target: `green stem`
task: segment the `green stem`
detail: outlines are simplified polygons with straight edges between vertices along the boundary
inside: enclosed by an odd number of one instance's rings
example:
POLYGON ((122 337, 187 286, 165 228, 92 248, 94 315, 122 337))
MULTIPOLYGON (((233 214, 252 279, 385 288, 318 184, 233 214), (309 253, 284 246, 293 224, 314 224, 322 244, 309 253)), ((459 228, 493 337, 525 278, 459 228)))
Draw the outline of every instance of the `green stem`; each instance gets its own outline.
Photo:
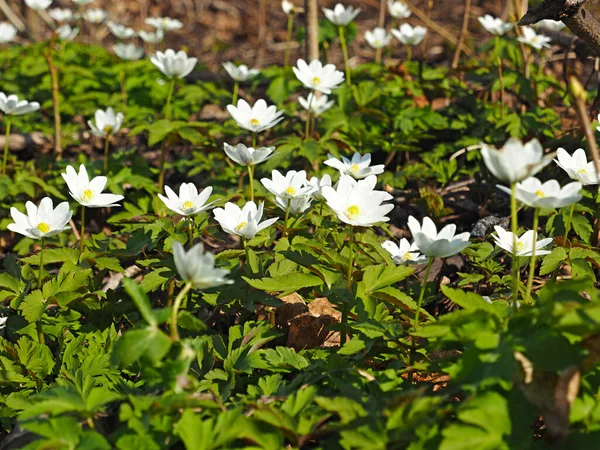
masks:
POLYGON ((567 221, 565 225, 565 230, 563 239, 566 246, 566 242, 568 238, 568 235, 571 229, 572 218, 574 213, 575 204, 574 202, 571 206, 569 214, 567 221))
POLYGON ((348 52, 346 42, 344 31, 344 27, 339 25, 339 33, 340 41, 343 53, 344 60, 346 73, 346 81, 348 86, 352 85, 350 69, 349 64, 348 52))
POLYGON ((287 204, 286 209, 284 223, 283 236, 286 237, 287 237, 288 233, 288 223, 290 211, 291 200, 289 197, 287 200, 287 204))
POLYGON ((110 142, 110 135, 107 135, 105 139, 104 158, 104 173, 107 174, 108 172, 108 161, 110 142))
POLYGON ((235 106, 237 103, 239 92, 239 83, 240 82, 236 81, 234 82, 234 86, 232 98, 232 104, 235 106))
POLYGON ((183 289, 179 293, 175 300, 172 308, 171 323, 171 340, 175 341, 179 340, 179 335, 177 326, 178 316, 178 312, 181 306, 183 300, 192 287, 192 282, 187 282, 183 289))
POLYGON ((410 45, 407 47, 407 51, 406 66, 409 67, 407 66, 411 63, 412 57, 412 48, 410 45))
POLYGON ((516 191, 517 182, 513 182, 511 185, 511 224, 513 236, 513 249, 512 266, 513 284, 512 299, 513 307, 516 311, 518 298, 518 290, 520 281, 519 273, 520 275, 519 266, 519 259, 516 253, 518 239, 517 235, 518 231, 518 213, 516 191))
MULTIPOLYGON (((347 285, 348 291, 352 294, 353 269, 354 263, 354 227, 350 227, 348 246, 349 256, 347 272, 347 285)), ((346 341, 348 333, 348 322, 349 308, 347 302, 344 302, 343 306, 342 315, 342 330, 340 338, 340 346, 344 345, 346 341)))
POLYGON ((164 185, 164 173, 166 156, 167 144, 167 140, 165 139, 162 143, 159 164, 159 171, 158 188, 159 192, 162 192, 164 185))
POLYGON ((250 197, 251 201, 254 201, 254 173, 255 167, 252 165, 248 165, 248 173, 249 181, 250 197))
POLYGON ((532 299, 531 295, 534 277, 536 261, 536 251, 537 235, 539 224, 539 218, 540 208, 535 208, 533 222, 533 229, 534 233, 533 246, 531 257, 525 298, 531 303, 532 299))
POLYGON ((292 37, 293 27, 294 14, 290 13, 288 16, 287 30, 286 41, 286 45, 284 63, 284 69, 287 70, 289 66, 289 62, 291 49, 291 41, 292 37))
POLYGON ((245 257, 246 271, 246 275, 249 276, 253 274, 251 267, 250 268, 249 258, 248 239, 242 237, 244 250, 245 257))
POLYGON ((81 205, 81 221, 80 228, 81 226, 80 235, 80 246, 79 259, 81 260, 85 245, 85 207, 81 205))
POLYGON ((193 224, 194 226, 193 218, 194 217, 190 216, 188 218, 188 236, 190 249, 193 245, 193 224))
POLYGON ((125 85, 125 79, 126 75, 124 69, 122 69, 120 75, 121 90, 123 109, 124 113, 127 107, 127 91, 125 85))
MULTIPOLYGON (((323 216, 324 200, 321 200, 320 203, 319 212, 319 216, 321 219, 322 222, 323 218, 323 216)), ((315 228, 314 233, 316 233, 319 229, 320 227, 318 223, 315 228)))
POLYGON ((43 274, 44 268, 44 259, 45 239, 41 237, 41 242, 40 259, 39 263, 38 282, 38 289, 42 289, 43 274))
POLYGON ((257 133, 252 133, 252 146, 255 150, 257 146, 257 133))
POLYGON ((171 120, 172 112, 172 107, 171 107, 174 91, 176 81, 174 77, 170 81, 165 110, 165 116, 166 120, 171 120))
POLYGON ((309 107, 307 111, 306 123, 305 128, 305 140, 309 138, 310 134, 310 124, 312 109, 311 105, 312 103, 313 97, 310 96, 315 94, 313 93, 309 95, 309 107))
POLYGON ((2 175, 6 175, 6 171, 9 149, 9 144, 11 125, 11 121, 6 118, 8 116, 5 116, 6 124, 6 135, 5 140, 4 153, 2 171, 2 175))

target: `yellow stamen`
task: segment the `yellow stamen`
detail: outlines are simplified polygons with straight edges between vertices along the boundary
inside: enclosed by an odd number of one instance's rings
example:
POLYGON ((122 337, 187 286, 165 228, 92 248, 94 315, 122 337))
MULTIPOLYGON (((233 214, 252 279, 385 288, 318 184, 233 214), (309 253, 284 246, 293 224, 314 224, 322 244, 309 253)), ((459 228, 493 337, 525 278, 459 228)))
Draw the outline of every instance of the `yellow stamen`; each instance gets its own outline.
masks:
POLYGON ((291 196, 294 196, 296 192, 294 188, 290 186, 285 191, 285 193, 291 196))
POLYGON ((375 40, 374 42, 374 46, 377 47, 379 47, 381 45, 381 41, 379 40, 375 40))
POLYGON ((189 210, 194 209, 195 205, 191 201, 187 200, 189 201, 184 202, 182 206, 183 209, 185 210, 189 210))
POLYGON ((360 214, 360 210, 358 206, 354 205, 348 207, 346 213, 347 217, 352 218, 360 214))
POLYGON ((544 192, 541 190, 537 190, 535 193, 536 196, 540 198, 542 198, 546 197, 544 192))
POLYGON ((107 133, 107 135, 112 133, 113 127, 109 125, 106 125, 103 130, 106 135, 107 133))
POLYGON ((259 120, 258 120, 254 118, 252 120, 251 118, 250 124, 255 126, 260 124, 259 120))
POLYGON ((517 243, 517 251, 519 251, 523 250, 524 246, 523 242, 519 241, 517 243))
POLYGON ((321 79, 319 77, 315 77, 311 80, 311 84, 314 86, 318 86, 321 82, 321 79))
POLYGON ((91 200, 93 196, 93 192, 92 191, 88 189, 83 192, 82 199, 83 201, 87 202, 91 200))
POLYGON ((355 173, 360 169, 358 165, 357 164, 353 164, 351 167, 351 171, 354 173, 355 173))
POLYGON ((587 169, 585 168, 583 168, 579 170, 578 173, 581 174, 585 174, 587 173, 587 169))
POLYGON ((247 225, 247 222, 242 222, 236 227, 236 231, 239 231, 247 225))
POLYGON ((50 230, 50 226, 46 223, 42 222, 38 224, 37 229, 44 234, 49 232, 50 230))
POLYGON ((413 255, 409 252, 408 252, 404 254, 404 259, 407 260, 413 260, 413 255))

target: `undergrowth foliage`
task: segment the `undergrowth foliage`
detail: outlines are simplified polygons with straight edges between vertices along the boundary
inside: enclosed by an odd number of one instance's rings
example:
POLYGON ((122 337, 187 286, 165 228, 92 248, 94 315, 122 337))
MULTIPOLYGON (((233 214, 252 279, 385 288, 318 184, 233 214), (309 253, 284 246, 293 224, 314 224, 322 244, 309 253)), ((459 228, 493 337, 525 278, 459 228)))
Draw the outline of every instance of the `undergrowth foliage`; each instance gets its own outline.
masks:
MULTIPOLYGON (((317 62, 254 71, 231 63, 225 68, 234 81, 203 81, 202 63, 169 50, 145 60, 136 48, 119 48, 120 59, 98 46, 68 41, 66 33, 27 47, 11 46, 0 50, 1 90, 32 102, 25 115, 10 114, 6 99, 0 98, 6 132, 55 134, 55 100, 47 51, 60 76, 60 112, 64 153, 34 151, 33 158, 9 151, 0 187, 3 258, 0 279, 0 424, 3 449, 234 449, 238 448, 463 449, 597 448, 600 425, 600 292, 597 287, 599 213, 596 168, 579 147, 581 136, 563 134, 555 105, 573 102, 569 89, 549 71, 531 63, 547 42, 527 31, 518 42, 509 25, 480 21, 496 38, 482 44, 477 56, 463 60, 465 77, 413 58, 396 68, 373 62, 341 71, 317 62), (560 148, 556 166, 544 150, 560 148), (91 138, 92 147, 85 153, 78 146, 91 138), (94 137, 83 137, 89 119, 94 137), (477 222, 492 212, 491 223, 477 222), (507 142, 500 151, 491 145, 507 142)), ((335 9, 321 22, 321 43, 344 46, 355 37, 356 11, 335 9)), ((427 31, 402 26, 391 34, 410 48, 420 43, 427 31)), ((151 19, 159 31, 143 40, 161 39, 179 21, 151 19)), ((391 38, 381 28, 367 39, 375 49, 390 45, 391 38)), ((408 17, 404 6, 388 2, 396 20, 408 17)), ((130 30, 111 25, 114 35, 131 37, 130 30)), ((300 11, 286 1, 283 9, 292 16, 300 11)))

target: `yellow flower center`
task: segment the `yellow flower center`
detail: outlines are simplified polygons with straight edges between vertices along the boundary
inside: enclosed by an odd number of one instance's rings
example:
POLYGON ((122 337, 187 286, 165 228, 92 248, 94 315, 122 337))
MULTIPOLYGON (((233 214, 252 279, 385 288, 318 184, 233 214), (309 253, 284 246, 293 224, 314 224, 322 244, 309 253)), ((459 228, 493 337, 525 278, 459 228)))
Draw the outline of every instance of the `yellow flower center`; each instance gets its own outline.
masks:
POLYGON ((83 201, 87 202, 91 200, 93 196, 93 192, 92 191, 88 189, 83 192, 82 199, 83 201))
POLYGON ((247 222, 242 222, 236 227, 236 231, 239 231, 247 225, 247 222))
POLYGON ((581 174, 585 174, 587 173, 587 169, 585 168, 583 168, 577 171, 579 172, 577 173, 581 174))
POLYGON ((106 125, 103 130, 106 135, 107 133, 107 135, 112 133, 113 127, 109 125, 106 125))
POLYGON ((374 46, 377 47, 381 45, 381 41, 379 40, 375 40, 374 42, 374 46))
POLYGON ((291 196, 294 196, 296 192, 294 188, 290 186, 285 191, 285 193, 291 196))
POLYGON ((409 252, 408 252, 404 254, 404 259, 407 260, 413 260, 413 255, 409 252))
POLYGON ((516 246, 517 251, 519 251, 523 250, 524 246, 523 242, 519 241, 517 243, 517 248, 516 246))
POLYGON ((260 124, 259 120, 258 120, 254 118, 252 120, 251 118, 250 124, 255 126, 260 124))
POLYGON ((354 205, 348 207, 346 213, 347 217, 351 219, 360 214, 360 210, 358 206, 354 205))
POLYGON ((195 205, 191 201, 187 200, 189 201, 184 202, 182 206, 184 210, 189 210, 194 209, 195 205))
POLYGON ((352 173, 356 173, 359 169, 359 166, 357 164, 353 164, 351 167, 351 169, 352 173))
POLYGON ((536 196, 540 198, 542 198, 546 197, 544 192, 541 190, 537 190, 535 193, 536 196))
POLYGON ((37 229, 44 234, 49 232, 50 230, 50 226, 46 223, 42 222, 38 224, 37 229))
POLYGON ((314 86, 318 86, 321 82, 321 79, 319 77, 315 77, 311 80, 311 84, 314 86))

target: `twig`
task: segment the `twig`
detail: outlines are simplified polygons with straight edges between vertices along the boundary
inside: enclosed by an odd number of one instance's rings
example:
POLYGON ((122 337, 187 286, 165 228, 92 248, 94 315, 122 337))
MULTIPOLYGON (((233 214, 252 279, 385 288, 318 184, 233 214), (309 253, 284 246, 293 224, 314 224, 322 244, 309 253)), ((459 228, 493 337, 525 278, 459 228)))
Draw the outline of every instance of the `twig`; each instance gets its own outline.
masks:
POLYGON ((305 0, 306 21, 307 32, 306 51, 308 62, 319 58, 318 28, 318 17, 319 11, 318 6, 318 0, 305 0))
POLYGON ((454 55, 452 63, 452 69, 457 69, 462 49, 466 35, 468 30, 469 18, 471 6, 471 0, 465 0, 465 5, 462 26, 458 41, 454 55))
POLYGON ((13 25, 21 32, 25 31, 26 27, 19 17, 14 13, 10 7, 6 2, 6 0, 0 0, 0 10, 13 25))

